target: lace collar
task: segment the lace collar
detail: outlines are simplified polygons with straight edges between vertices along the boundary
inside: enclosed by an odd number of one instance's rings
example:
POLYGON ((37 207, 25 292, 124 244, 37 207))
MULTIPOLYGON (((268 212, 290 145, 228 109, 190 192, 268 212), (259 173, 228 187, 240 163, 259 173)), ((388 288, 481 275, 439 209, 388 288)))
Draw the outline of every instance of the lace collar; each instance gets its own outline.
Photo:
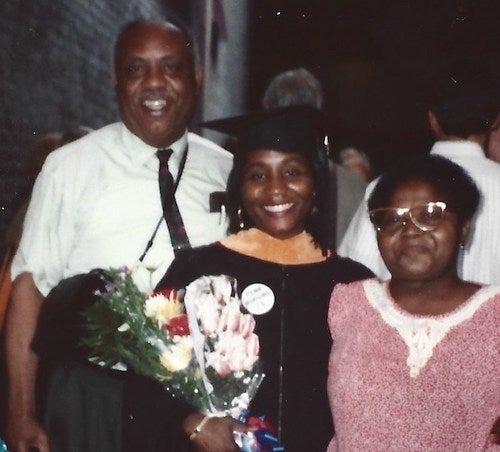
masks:
POLYGON ((374 278, 363 282, 364 289, 368 302, 380 315, 387 324, 397 330, 399 334, 406 344, 409 352, 407 362, 411 377, 415 379, 431 357, 434 349, 445 337, 452 328, 471 318, 484 303, 500 292, 500 286, 484 286, 477 291, 464 303, 451 312, 435 316, 424 316, 408 313, 399 307, 390 295, 387 282, 382 283, 374 278))

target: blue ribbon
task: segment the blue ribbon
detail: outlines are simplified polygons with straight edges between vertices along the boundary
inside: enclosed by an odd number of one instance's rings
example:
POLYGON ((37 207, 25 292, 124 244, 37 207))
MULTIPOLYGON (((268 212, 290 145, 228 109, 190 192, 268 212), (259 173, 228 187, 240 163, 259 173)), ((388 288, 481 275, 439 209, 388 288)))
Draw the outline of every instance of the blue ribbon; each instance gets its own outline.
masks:
MULTIPOLYGON (((275 434, 266 428, 260 428, 255 431, 241 436, 241 441, 240 450, 243 452, 279 452, 284 451, 284 446, 280 444, 278 439, 275 434)), ((249 417, 249 412, 247 409, 240 417, 240 421, 246 423, 249 417)), ((260 416, 259 419, 264 420, 264 416, 260 416)))

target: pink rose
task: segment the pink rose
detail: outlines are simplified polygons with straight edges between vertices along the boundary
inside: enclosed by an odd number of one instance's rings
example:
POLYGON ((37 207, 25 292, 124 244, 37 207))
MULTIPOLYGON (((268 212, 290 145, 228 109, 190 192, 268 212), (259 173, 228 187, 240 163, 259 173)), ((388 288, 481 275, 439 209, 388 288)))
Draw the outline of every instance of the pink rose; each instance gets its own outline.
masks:
POLYGON ((239 332, 242 336, 246 338, 247 337, 254 331, 255 325, 255 320, 252 315, 248 314, 242 314, 240 318, 239 327, 239 332))
POLYGON ((212 279, 211 283, 212 289, 214 296, 219 303, 227 304, 230 299, 233 289, 230 278, 226 276, 222 275, 212 279))
POLYGON ((240 311, 239 307, 237 303, 232 303, 227 306, 225 310, 227 313, 227 324, 226 326, 227 330, 235 332, 238 331, 240 320, 242 315, 240 311))

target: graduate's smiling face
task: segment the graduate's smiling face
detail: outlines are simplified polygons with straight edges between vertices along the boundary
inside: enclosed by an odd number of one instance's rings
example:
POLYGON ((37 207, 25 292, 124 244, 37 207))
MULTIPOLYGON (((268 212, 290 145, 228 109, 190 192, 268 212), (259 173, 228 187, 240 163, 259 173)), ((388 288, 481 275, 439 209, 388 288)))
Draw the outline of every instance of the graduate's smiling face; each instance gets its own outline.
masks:
POLYGON ((171 25, 140 23, 129 29, 122 37, 117 46, 115 61, 114 81, 123 122, 131 131, 149 145, 160 148, 169 146, 183 135, 194 107, 201 80, 201 72, 195 70, 191 44, 183 32, 171 25))
POLYGON ((314 197, 314 184, 312 168, 304 155, 293 152, 284 152, 264 149, 250 152, 246 157, 242 175, 242 188, 241 195, 244 209, 256 228, 278 239, 286 239, 301 233, 304 229, 306 221, 312 210, 314 197))

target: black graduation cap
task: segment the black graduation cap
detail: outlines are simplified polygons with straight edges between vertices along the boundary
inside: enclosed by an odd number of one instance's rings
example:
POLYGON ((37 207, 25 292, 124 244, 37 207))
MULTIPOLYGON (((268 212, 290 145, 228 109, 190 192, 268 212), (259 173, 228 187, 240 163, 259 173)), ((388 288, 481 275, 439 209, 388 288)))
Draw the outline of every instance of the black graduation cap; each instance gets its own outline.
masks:
POLYGON ((236 137, 237 143, 231 151, 237 158, 251 151, 263 149, 287 152, 295 152, 313 156, 318 149, 318 144, 323 142, 325 131, 323 114, 318 110, 307 106, 295 106, 251 113, 243 115, 214 120, 202 123, 199 125, 236 137))
POLYGON ((315 169, 317 195, 316 200, 321 211, 325 212, 319 220, 318 227, 321 231, 320 247, 324 250, 333 249, 333 238, 332 223, 328 214, 330 208, 334 205, 331 201, 330 177, 328 159, 328 150, 325 144, 325 124, 326 120, 322 112, 310 106, 295 106, 257 112, 205 122, 199 125, 236 137, 236 145, 229 149, 235 156, 235 168, 240 164, 248 153, 255 150, 273 150, 283 152, 299 153, 306 156, 315 169))

